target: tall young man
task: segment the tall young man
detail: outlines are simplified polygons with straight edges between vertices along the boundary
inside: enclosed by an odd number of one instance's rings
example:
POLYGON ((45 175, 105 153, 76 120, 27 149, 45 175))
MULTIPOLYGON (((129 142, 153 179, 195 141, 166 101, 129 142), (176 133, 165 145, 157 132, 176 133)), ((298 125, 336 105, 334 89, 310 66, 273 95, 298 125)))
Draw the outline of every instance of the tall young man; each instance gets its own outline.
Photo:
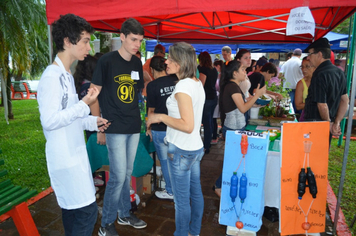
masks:
POLYGON ((52 187, 56 195, 58 203, 62 210, 62 218, 66 236, 84 236, 91 235, 97 218, 97 208, 94 185, 85 142, 83 130, 102 131, 108 128, 107 120, 100 117, 89 116, 89 105, 96 101, 99 91, 95 88, 88 89, 88 94, 79 102, 74 83, 74 79, 70 71, 71 64, 76 60, 84 60, 90 50, 90 35, 94 30, 88 22, 81 18, 72 14, 62 16, 52 24, 52 34, 58 53, 52 65, 48 66, 43 73, 38 86, 38 100, 41 122, 46 140, 46 155, 47 165, 52 187))
POLYGON ((130 213, 131 204, 130 199, 130 181, 139 140, 141 124, 140 113, 138 105, 138 97, 139 91, 143 86, 143 73, 141 60, 134 56, 139 49, 143 39, 144 31, 142 26, 137 20, 130 18, 122 24, 120 37, 122 42, 122 46, 119 50, 108 53, 102 56, 99 60, 93 76, 91 87, 96 87, 99 91, 98 101, 91 105, 91 110, 93 115, 100 115, 112 121, 112 125, 107 129, 105 133, 98 133, 98 143, 107 145, 110 164, 110 176, 107 184, 104 199, 103 212, 99 236, 118 235, 114 223, 119 213, 118 224, 131 226, 139 229, 148 226, 145 222, 137 218, 134 214, 130 213))

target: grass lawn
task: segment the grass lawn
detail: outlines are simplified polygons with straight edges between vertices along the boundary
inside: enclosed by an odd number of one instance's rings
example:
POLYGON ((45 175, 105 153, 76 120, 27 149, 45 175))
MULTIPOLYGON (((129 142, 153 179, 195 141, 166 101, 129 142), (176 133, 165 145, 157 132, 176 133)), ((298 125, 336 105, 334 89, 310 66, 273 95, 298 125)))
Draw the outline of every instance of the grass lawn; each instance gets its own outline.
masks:
POLYGON ((37 100, 16 100, 12 102, 13 106, 13 111, 15 119, 9 121, 9 125, 7 125, 4 116, 4 108, 0 106, 0 149, 2 149, 2 154, 0 154, 0 158, 5 160, 4 168, 10 173, 0 180, 11 179, 14 184, 41 192, 50 186, 49 176, 47 170, 45 154, 45 139, 40 122, 37 100))
MULTIPOLYGON (((13 103, 13 111, 15 119, 10 121, 9 125, 6 124, 4 117, 4 108, 0 106, 0 149, 2 149, 2 154, 0 154, 0 159, 5 159, 5 167, 10 173, 2 179, 7 178, 12 180, 14 184, 36 190, 40 192, 49 187, 50 183, 47 171, 45 155, 45 140, 39 118, 38 104, 36 100, 15 100, 13 103)), ((350 145, 342 202, 341 207, 349 225, 356 213, 356 141, 351 141, 350 145)), ((337 140, 333 139, 329 160, 329 181, 337 197, 338 189, 342 165, 344 148, 345 141, 342 147, 337 147, 337 140)), ((356 225, 351 230, 356 235, 356 225)))

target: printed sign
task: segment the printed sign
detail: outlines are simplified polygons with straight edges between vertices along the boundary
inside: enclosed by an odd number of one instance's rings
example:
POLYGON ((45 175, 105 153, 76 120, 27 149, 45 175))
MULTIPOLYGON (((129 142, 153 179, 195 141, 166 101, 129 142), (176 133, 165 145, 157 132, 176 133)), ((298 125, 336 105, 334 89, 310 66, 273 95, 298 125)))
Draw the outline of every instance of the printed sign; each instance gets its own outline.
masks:
POLYGON ((307 233, 317 233, 325 231, 325 217, 327 189, 328 169, 329 131, 329 122, 302 122, 298 123, 289 123, 283 124, 282 131, 282 154, 281 177, 281 194, 280 217, 280 225, 281 235, 306 234, 306 228, 309 228, 307 233), (298 197, 302 198, 299 201, 298 197))
MULTIPOLYGON (((261 134, 252 132, 240 131, 227 131, 226 136, 224 162, 223 167, 221 196, 219 216, 219 223, 223 225, 231 226, 235 227, 236 222, 239 221, 243 223, 243 229, 256 232, 259 230, 262 224, 262 219, 264 208, 264 184, 269 138, 269 134, 261 134), (238 178, 237 185, 236 197, 233 202, 230 194, 231 186, 231 178, 234 172, 237 172, 235 179, 238 178), (243 203, 241 203, 240 193, 246 196, 243 203), (245 174, 244 184, 241 184, 241 177, 245 174), (247 135, 247 141, 245 138, 241 135, 247 135), (241 190, 240 186, 244 187, 244 190, 241 190)), ((236 182, 232 185, 235 186, 236 182)))
POLYGON ((315 21, 311 12, 309 8, 307 7, 299 7, 297 8, 291 9, 287 24, 286 34, 287 36, 292 35, 304 34, 308 33, 312 35, 314 38, 315 28, 315 21))

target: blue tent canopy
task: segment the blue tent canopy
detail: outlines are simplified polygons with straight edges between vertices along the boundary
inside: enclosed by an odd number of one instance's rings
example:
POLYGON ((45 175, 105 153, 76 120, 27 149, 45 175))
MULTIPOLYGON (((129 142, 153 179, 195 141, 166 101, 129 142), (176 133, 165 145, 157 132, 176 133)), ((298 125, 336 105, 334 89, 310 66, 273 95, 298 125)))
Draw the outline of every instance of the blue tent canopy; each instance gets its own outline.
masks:
MULTIPOLYGON (((262 52, 283 52, 287 53, 292 51, 296 48, 299 48, 303 50, 310 44, 294 43, 288 43, 284 44, 191 44, 196 50, 197 53, 202 53, 200 52, 206 51, 212 54, 220 54, 222 46, 228 46, 232 49, 232 53, 235 54, 238 49, 241 48, 251 50, 249 51, 257 53, 262 52)), ((348 34, 340 34, 332 32, 328 32, 325 36, 329 41, 331 45, 331 49, 335 52, 339 52, 347 49, 348 34)), ((146 51, 150 51, 153 52, 156 44, 157 46, 157 40, 146 40, 146 51)), ((159 42, 166 48, 166 52, 168 52, 169 46, 173 43, 169 43, 159 42)))

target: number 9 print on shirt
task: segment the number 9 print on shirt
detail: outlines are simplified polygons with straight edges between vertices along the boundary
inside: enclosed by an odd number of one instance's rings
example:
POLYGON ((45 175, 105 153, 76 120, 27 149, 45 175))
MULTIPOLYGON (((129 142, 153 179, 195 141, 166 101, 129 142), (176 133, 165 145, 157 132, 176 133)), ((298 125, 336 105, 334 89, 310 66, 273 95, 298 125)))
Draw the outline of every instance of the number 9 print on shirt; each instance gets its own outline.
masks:
POLYGON ((114 78, 115 82, 119 83, 119 86, 117 90, 117 95, 121 102, 122 101, 124 103, 132 103, 134 99, 135 95, 134 84, 138 84, 135 81, 139 80, 139 74, 137 71, 133 71, 132 70, 131 75, 125 74, 117 76, 114 78))

